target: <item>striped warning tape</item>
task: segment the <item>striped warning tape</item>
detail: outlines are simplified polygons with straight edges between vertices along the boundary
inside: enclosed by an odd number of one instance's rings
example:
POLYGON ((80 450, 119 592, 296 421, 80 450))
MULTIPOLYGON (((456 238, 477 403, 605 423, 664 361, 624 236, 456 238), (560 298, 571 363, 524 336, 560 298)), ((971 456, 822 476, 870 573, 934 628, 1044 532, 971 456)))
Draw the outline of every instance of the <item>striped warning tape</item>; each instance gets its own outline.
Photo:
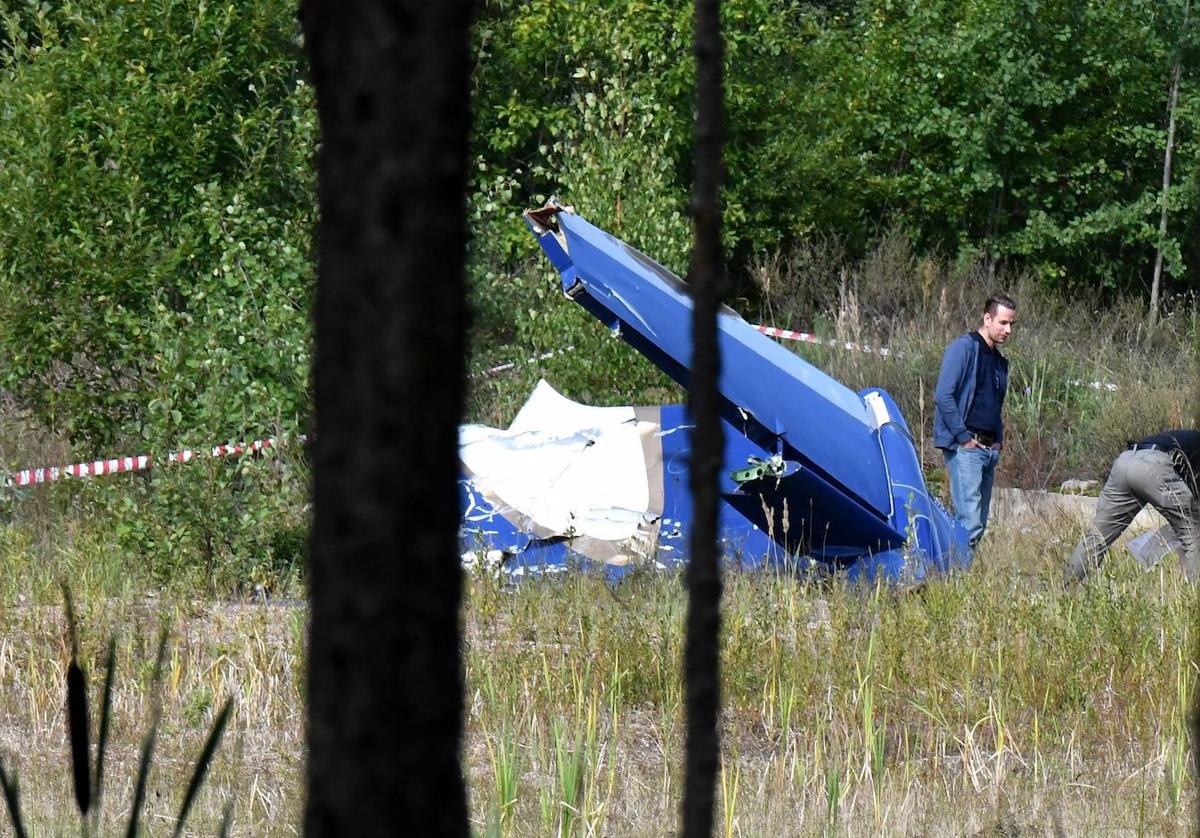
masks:
MULTIPOLYGON (((903 354, 895 352, 886 347, 878 348, 851 342, 843 342, 831 339, 824 339, 808 333, 782 329, 761 325, 754 325, 753 328, 766 335, 777 338, 840 348, 852 351, 859 351, 869 353, 875 353, 885 357, 904 358, 903 354)), ((1116 384, 1105 381, 1095 381, 1087 382, 1073 379, 1066 382, 1071 386, 1086 387, 1096 390, 1115 392, 1119 389, 1116 384)), ((1026 387, 1027 392, 1031 389, 1026 387)))
POLYGON ((567 353, 574 350, 574 345, 569 345, 564 348, 545 352, 528 358, 523 362, 507 362, 481 371, 472 375, 471 378, 489 376, 515 369, 520 363, 529 364, 535 363, 538 361, 545 360, 558 355, 567 353))
POLYGON ((879 354, 884 357, 904 357, 900 354, 892 352, 888 347, 878 348, 852 342, 844 342, 831 339, 824 339, 809 333, 783 329, 762 325, 752 324, 754 329, 768 336, 782 339, 840 348, 850 351, 859 351, 867 353, 879 354))
MULTIPOLYGON (((60 466, 24 469, 8 474, 3 481, 5 487, 22 487, 65 479, 98 476, 146 470, 154 468, 155 460, 149 455, 135 455, 60 466)), ((201 457, 221 458, 259 452, 280 446, 287 438, 281 439, 272 437, 249 442, 217 445, 205 450, 186 449, 168 454, 162 460, 166 463, 186 463, 201 457)), ((307 441, 307 435, 299 435, 295 438, 302 443, 307 441)))
MULTIPOLYGON (((860 344, 821 338, 813 334, 762 325, 751 324, 753 328, 767 336, 812 344, 823 345, 868 353, 876 353, 884 357, 904 357, 899 353, 894 353, 888 348, 876 348, 860 344)), ((510 371, 524 364, 531 364, 573 351, 575 346, 571 345, 560 349, 548 351, 528 358, 521 362, 508 362, 491 367, 473 374, 471 378, 486 377, 510 371)))
MULTIPOLYGON (((5 487, 21 487, 60 480, 70 477, 88 477, 146 470, 153 468, 154 460, 150 455, 137 455, 52 467, 24 469, 9 474, 2 479, 5 487)), ((855 343, 822 338, 810 333, 752 324, 753 328, 769 337, 877 354, 886 357, 903 358, 902 354, 885 347, 878 348, 855 343)), ((278 447, 284 440, 272 437, 244 443, 216 445, 205 451, 187 449, 169 454, 163 460, 168 463, 185 463, 202 456, 221 458, 278 447)), ((1114 392, 1119 388, 1115 384, 1099 381, 1085 382, 1071 379, 1070 385, 1114 392)), ((529 364, 573 351, 575 346, 569 345, 561 349, 553 350, 530 357, 522 363, 529 364)), ((507 362, 479 372, 471 377, 490 376, 511 370, 518 366, 518 362, 507 362)), ((302 443, 307 442, 307 435, 299 435, 295 438, 302 443)))
MULTIPOLYGON (((782 339, 842 348, 848 350, 879 354, 885 357, 904 357, 886 348, 878 349, 860 344, 820 338, 812 334, 762 325, 751 324, 753 328, 767 336, 782 339)), ((573 351, 575 346, 570 345, 561 349, 548 351, 528 358, 521 362, 509 362, 497 365, 473 374, 471 378, 486 377, 510 371, 523 364, 531 364, 573 351)))
MULTIPOLYGON (((904 357, 903 353, 895 352, 887 347, 875 347, 853 342, 824 338, 805 332, 791 330, 758 324, 751 324, 752 328, 765 335, 779 339, 826 346, 871 354, 877 354, 882 357, 900 359, 904 357)), ((1086 387, 1100 391, 1115 392, 1119 389, 1117 385, 1106 381, 1090 381, 1071 380, 1067 382, 1070 386, 1086 387)), ((509 362, 478 372, 471 377, 485 377, 512 370, 518 366, 520 362, 509 362)), ((526 359, 523 363, 530 364, 572 351, 575 347, 571 345, 561 349, 549 351, 526 359)))

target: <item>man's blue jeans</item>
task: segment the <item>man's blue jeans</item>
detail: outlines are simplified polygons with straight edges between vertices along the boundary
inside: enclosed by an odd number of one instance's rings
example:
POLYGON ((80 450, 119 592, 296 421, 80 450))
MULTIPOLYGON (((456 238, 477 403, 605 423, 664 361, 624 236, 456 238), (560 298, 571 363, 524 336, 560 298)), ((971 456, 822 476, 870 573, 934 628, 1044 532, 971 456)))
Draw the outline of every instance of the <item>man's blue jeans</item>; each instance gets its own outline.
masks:
POLYGON ((951 497, 956 517, 968 532, 969 542, 972 549, 977 545, 983 534, 987 524, 995 470, 1000 454, 999 449, 985 448, 958 448, 952 449, 942 449, 950 485, 951 497))

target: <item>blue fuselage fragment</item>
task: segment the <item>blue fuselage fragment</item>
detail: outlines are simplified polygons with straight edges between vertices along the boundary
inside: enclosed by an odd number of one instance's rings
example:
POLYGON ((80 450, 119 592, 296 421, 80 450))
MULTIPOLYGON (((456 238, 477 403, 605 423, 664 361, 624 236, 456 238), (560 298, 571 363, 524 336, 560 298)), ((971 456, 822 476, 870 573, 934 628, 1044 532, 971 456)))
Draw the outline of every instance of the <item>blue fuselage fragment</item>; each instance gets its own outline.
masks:
MULTIPOLYGON (((719 384, 724 435, 720 528, 726 555, 745 566, 807 566, 870 579, 879 574, 894 582, 913 582, 970 562, 965 532, 927 490, 912 436, 892 398, 878 389, 855 392, 764 335, 727 308, 718 315, 718 338, 722 362, 719 384), (748 472, 747 464, 770 464, 748 472)), ((640 252, 569 211, 546 208, 525 217, 560 275, 564 293, 682 385, 687 386, 691 355, 691 302, 685 282, 640 252)), ((691 434, 683 406, 660 408, 663 500, 654 561, 668 567, 686 557, 691 501, 686 478, 691 434)), ((569 537, 522 539, 520 525, 492 521, 507 569, 521 573, 569 566, 576 557, 569 537)), ((471 508, 478 514, 488 501, 464 478, 464 538, 480 538, 481 528, 467 526, 471 508)), ((605 564, 607 575, 619 576, 638 563, 605 564)))

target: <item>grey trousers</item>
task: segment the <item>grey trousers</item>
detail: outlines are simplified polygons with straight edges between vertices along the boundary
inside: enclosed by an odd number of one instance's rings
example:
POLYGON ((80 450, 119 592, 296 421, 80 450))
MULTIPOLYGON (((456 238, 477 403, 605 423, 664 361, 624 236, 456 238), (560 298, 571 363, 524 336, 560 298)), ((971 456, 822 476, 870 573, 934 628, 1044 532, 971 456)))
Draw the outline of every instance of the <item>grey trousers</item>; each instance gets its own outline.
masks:
POLYGON ((1067 581, 1079 581, 1100 564, 1108 550, 1146 504, 1150 504, 1161 513, 1171 527, 1183 547, 1182 564, 1186 578, 1193 583, 1200 582, 1200 499, 1194 497, 1187 484, 1176 471, 1170 454, 1154 449, 1122 452, 1114 462, 1108 479, 1101 492, 1094 521, 1074 550, 1065 574, 1067 581))

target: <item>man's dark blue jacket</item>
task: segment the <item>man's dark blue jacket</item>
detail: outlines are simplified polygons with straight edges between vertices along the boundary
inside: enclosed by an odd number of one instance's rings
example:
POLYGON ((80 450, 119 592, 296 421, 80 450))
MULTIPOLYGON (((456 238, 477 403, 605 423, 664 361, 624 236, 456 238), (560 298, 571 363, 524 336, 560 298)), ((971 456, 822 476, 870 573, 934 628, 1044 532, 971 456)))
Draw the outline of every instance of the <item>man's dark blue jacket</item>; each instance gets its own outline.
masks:
MULTIPOLYGON (((949 449, 966 442, 972 436, 963 421, 969 413, 975 396, 980 343, 970 332, 955 339, 947 348, 944 355, 935 391, 934 435, 933 440, 935 447, 949 449)), ((1002 406, 1008 379, 1008 361, 997 351, 997 362, 1001 377, 1000 396, 1002 406)), ((1003 442, 1003 418, 998 421, 996 442, 1003 442)))

